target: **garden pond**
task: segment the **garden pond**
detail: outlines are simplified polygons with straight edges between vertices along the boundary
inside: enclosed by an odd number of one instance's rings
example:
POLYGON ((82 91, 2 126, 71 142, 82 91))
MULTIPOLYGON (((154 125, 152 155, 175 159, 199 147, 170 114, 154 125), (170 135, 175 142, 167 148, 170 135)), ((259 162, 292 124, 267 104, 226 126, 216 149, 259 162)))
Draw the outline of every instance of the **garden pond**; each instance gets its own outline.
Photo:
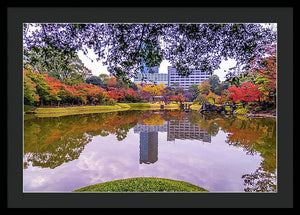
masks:
POLYGON ((136 177, 157 177, 185 181, 204 188, 212 192, 276 192, 277 184, 276 118, 250 118, 238 116, 203 115, 195 111, 186 112, 175 110, 133 110, 129 111, 54 117, 25 117, 24 128, 23 160, 24 164, 23 177, 23 192, 69 192, 82 187, 103 182, 136 177))

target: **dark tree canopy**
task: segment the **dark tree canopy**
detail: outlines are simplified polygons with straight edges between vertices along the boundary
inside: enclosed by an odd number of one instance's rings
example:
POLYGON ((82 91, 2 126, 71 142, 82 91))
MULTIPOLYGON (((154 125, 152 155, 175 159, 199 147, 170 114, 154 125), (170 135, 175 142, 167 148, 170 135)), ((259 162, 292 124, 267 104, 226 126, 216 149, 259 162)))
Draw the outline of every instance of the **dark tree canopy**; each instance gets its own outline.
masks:
POLYGON ((31 69, 40 73, 48 75, 50 77, 56 78, 64 83, 71 84, 77 83, 83 81, 87 78, 91 76, 92 72, 87 68, 84 65, 80 59, 76 54, 71 52, 67 54, 63 51, 55 49, 51 47, 33 47, 30 51, 24 50, 24 55, 23 66, 27 69, 31 69))
POLYGON ((29 52, 32 49, 41 47, 54 48, 61 51, 67 55, 76 53, 81 50, 86 54, 88 49, 92 49, 98 57, 97 60, 103 60, 103 64, 108 66, 108 70, 115 76, 119 76, 131 78, 140 71, 143 62, 149 67, 159 65, 164 59, 169 61, 173 67, 177 68, 180 75, 189 75, 190 68, 196 68, 211 72, 218 68, 222 60, 230 58, 237 60, 237 67, 241 68, 251 61, 256 56, 263 55, 263 45, 276 42, 276 35, 270 29, 266 28, 259 24, 95 24, 36 24, 34 30, 30 35, 28 32, 28 24, 25 24, 24 31, 24 49, 29 52))

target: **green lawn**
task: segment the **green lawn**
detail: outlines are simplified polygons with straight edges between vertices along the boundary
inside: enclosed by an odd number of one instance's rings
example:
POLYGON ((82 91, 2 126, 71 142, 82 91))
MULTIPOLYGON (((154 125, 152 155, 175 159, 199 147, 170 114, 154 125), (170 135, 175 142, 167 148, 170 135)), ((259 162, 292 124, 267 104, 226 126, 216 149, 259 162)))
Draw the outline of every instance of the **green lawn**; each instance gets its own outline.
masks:
POLYGON ((36 107, 29 105, 24 105, 24 112, 34 109, 36 107))
POLYGON ((191 107, 192 110, 200 110, 202 106, 203 105, 197 104, 192 104, 191 107))
POLYGON ((147 177, 138 177, 136 178, 131 178, 125 179, 106 182, 88 186, 78 189, 74 190, 74 192, 210 192, 205 189, 192 184, 187 182, 168 179, 161 178, 147 177))
MULTIPOLYGON (((177 109, 179 108, 179 104, 173 103, 169 103, 171 104, 164 105, 164 109, 177 109)), ((152 103, 154 104, 150 104, 150 108, 155 109, 160 109, 160 105, 162 104, 156 103, 152 103)))
MULTIPOLYGON (((161 104, 159 103, 117 103, 117 105, 128 105, 131 109, 140 108, 158 109, 160 109, 161 104)), ((170 104, 164 105, 164 109, 178 109, 180 105, 173 103, 170 104)))
POLYGON ((38 108, 35 110, 36 114, 36 116, 41 117, 48 117, 70 115, 84 114, 95 113, 111 112, 116 111, 128 110, 130 107, 121 106, 117 105, 110 105, 112 106, 106 105, 97 105, 93 106, 85 106, 65 107, 45 108, 38 108))
MULTIPOLYGON (((125 103, 118 103, 114 105, 106 105, 84 106, 64 107, 42 108, 36 108, 35 112, 37 117, 55 117, 69 115, 85 114, 94 113, 112 112, 115 111, 136 110, 151 110, 160 109, 160 104, 158 103, 125 103)), ((165 109, 177 109, 179 108, 178 104, 169 104, 164 106, 165 109)), ((25 108, 28 109, 28 107, 25 108)))

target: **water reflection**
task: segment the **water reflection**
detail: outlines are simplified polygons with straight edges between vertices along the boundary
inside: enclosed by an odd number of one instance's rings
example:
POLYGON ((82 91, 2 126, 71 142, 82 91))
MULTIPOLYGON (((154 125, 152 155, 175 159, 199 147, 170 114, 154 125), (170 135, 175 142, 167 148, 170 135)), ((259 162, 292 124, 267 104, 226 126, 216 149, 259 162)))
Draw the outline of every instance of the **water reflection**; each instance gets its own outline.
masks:
MULTIPOLYGON (((112 170, 117 172, 132 171, 127 173, 128 177, 145 176, 135 171, 149 171, 150 176, 177 178, 191 182, 215 191, 241 191, 239 181, 243 182, 243 192, 276 192, 277 179, 276 160, 276 121, 272 119, 254 119, 231 117, 226 118, 214 115, 202 115, 196 112, 164 111, 128 111, 110 113, 70 116, 51 118, 33 118, 24 121, 24 166, 26 178, 30 178, 28 170, 37 172, 41 168, 49 173, 54 169, 58 169, 64 164, 82 161, 81 155, 89 143, 96 143, 99 147, 104 144, 121 150, 121 145, 114 146, 113 144, 131 141, 133 145, 117 154, 117 149, 110 152, 98 151, 103 156, 112 157, 120 163, 117 170, 112 170), (121 167, 121 163, 125 164, 129 158, 124 158, 127 152, 133 152, 139 156, 137 163, 140 167, 134 165, 121 167), (220 169, 234 170, 239 169, 240 173, 223 173, 220 169), (195 154, 197 150, 201 154, 201 150, 206 153, 201 156, 195 154), (211 143, 206 146, 197 145, 197 143, 211 143), (197 166, 188 163, 191 161, 198 162, 197 166), (214 178, 204 179, 210 175, 215 175, 214 178), (184 153, 184 158, 177 155, 179 153, 184 153), (139 153, 133 146, 138 145, 139 153), (97 137, 102 137, 101 141, 96 141, 97 137), (177 165, 185 166, 179 170, 177 165), (242 151, 231 151, 235 148, 242 151), (138 140, 133 136, 138 134, 138 140), (178 171, 174 176, 172 171, 178 171), (205 165, 210 166, 206 171, 205 165), (239 168, 234 166, 239 163, 239 168), (172 145, 167 144, 177 142, 172 145), (237 179, 235 175, 240 175, 237 179), (242 156, 242 152, 246 157, 242 156)), ((99 165, 110 165, 108 162, 99 165)), ((120 175, 114 179, 125 177, 120 175)), ((86 164, 91 165, 95 160, 86 164)), ((115 178, 106 178, 110 181, 115 178)), ((72 171, 71 167, 66 171, 72 171)), ((103 172, 100 177, 104 178, 103 172)))
POLYGON ((140 137, 140 164, 144 163, 147 164, 155 163, 158 159, 158 132, 167 132, 167 141, 175 141, 175 139, 188 140, 193 140, 191 139, 200 140, 204 142, 211 142, 211 135, 205 130, 201 129, 196 125, 191 124, 187 118, 179 120, 171 120, 166 122, 162 125, 147 125, 139 124, 134 127, 134 133, 139 133, 140 137))
POLYGON ((170 141, 174 141, 175 139, 188 140, 196 139, 197 140, 201 140, 204 142, 211 142, 211 136, 206 130, 202 129, 201 129, 196 125, 191 124, 189 120, 186 118, 178 121, 174 120, 172 120, 168 121, 168 131, 167 140, 170 141))
POLYGON ((147 164, 155 163, 158 159, 158 132, 140 132, 140 164, 144 163, 147 164))

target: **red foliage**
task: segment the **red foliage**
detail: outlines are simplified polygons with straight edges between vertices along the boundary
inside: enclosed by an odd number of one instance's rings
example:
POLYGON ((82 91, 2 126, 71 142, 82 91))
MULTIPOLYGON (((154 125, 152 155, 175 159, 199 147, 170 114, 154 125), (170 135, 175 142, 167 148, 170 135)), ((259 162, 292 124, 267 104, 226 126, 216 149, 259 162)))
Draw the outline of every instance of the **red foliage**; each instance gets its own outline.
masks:
MULTIPOLYGON (((24 83, 27 84, 29 89, 35 93, 39 96, 36 88, 36 82, 43 81, 45 84, 40 86, 46 89, 47 89, 48 97, 43 98, 43 101, 47 103, 52 105, 52 101, 58 104, 71 104, 75 103, 94 104, 111 103, 112 100, 117 101, 128 101, 133 102, 137 100, 141 100, 145 96, 140 94, 131 88, 122 87, 122 86, 118 84, 116 78, 110 78, 108 81, 108 91, 102 88, 93 84, 81 83, 70 85, 65 84, 55 78, 44 75, 24 69, 24 73, 25 75, 30 72, 30 81, 32 78, 32 83, 28 81, 24 83)), ((32 92, 29 92, 28 95, 32 95, 32 92)))
POLYGON ((115 88, 117 85, 117 81, 115 77, 112 77, 108 79, 107 82, 107 86, 110 87, 115 88))
POLYGON ((259 86, 257 86, 251 83, 252 82, 242 83, 241 87, 237 87, 234 85, 227 90, 227 91, 229 94, 230 95, 226 96, 234 102, 241 102, 239 101, 249 102, 258 101, 262 95, 260 91, 258 89, 259 86))
POLYGON ((110 96, 113 100, 118 101, 119 101, 125 98, 125 95, 124 90, 111 87, 108 88, 109 92, 108 91, 109 98, 110 96))
POLYGON ((268 82, 264 83, 264 87, 269 91, 275 92, 276 90, 277 69, 277 49, 276 45, 269 45, 265 47, 265 52, 268 56, 260 56, 253 60, 250 64, 250 72, 254 72, 263 77, 268 79, 268 82))
POLYGON ((182 93, 177 94, 179 95, 174 95, 170 97, 170 101, 183 102, 185 101, 185 99, 182 93))

